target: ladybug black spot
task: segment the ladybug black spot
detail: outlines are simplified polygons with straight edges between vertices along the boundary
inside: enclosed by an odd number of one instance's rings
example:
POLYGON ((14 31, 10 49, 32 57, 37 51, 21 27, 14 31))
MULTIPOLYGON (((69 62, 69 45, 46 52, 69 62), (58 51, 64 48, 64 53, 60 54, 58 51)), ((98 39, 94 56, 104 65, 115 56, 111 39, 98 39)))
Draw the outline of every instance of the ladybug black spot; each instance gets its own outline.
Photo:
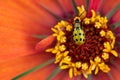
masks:
POLYGON ((78 34, 81 35, 81 33, 78 34))
POLYGON ((77 34, 74 35, 77 36, 77 34))
POLYGON ((82 40, 85 41, 85 39, 82 40))
POLYGON ((78 41, 78 39, 75 40, 78 41))
POLYGON ((82 41, 81 37, 80 40, 81 41, 82 41))

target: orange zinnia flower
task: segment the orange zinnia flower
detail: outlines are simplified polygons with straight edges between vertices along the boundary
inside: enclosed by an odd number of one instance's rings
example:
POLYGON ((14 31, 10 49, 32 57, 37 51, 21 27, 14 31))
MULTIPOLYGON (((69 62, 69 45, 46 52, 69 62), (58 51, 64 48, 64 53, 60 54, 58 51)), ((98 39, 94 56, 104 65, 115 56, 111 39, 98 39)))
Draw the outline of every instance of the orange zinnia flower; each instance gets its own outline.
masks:
POLYGON ((120 22, 120 15, 119 17, 120 11, 120 0, 115 0, 117 1, 111 0, 108 1, 106 0, 51 0, 7 0, 5 1, 0 1, 0 33, 1 31, 0 38, 0 45, 1 43, 0 52, 0 80, 8 80, 12 79, 15 80, 19 79, 24 80, 46 80, 44 79, 51 80, 69 80, 67 79, 80 80, 100 80, 101 76, 103 80, 119 80, 120 73, 120 55, 119 57, 120 51, 120 26, 119 28, 120 22))

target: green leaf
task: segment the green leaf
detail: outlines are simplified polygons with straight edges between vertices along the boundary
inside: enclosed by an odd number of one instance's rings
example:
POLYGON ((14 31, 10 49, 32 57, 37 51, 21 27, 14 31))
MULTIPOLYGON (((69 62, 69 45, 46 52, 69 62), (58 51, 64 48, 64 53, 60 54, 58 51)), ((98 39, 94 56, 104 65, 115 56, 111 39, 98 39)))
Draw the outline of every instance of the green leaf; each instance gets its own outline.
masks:
POLYGON ((110 80, 114 80, 114 79, 111 73, 109 72, 106 74, 109 76, 110 80))
POLYGON ((88 10, 89 6, 90 0, 86 0, 86 10, 88 10))
POLYGON ((12 79, 12 80, 16 80, 30 73, 42 68, 54 62, 54 59, 51 59, 47 61, 31 69, 17 76, 12 79))
POLYGON ((59 67, 57 67, 48 77, 46 80, 52 80, 53 76, 54 77, 61 71, 59 67))
POLYGON ((79 13, 79 12, 77 8, 76 4, 74 0, 71 0, 71 1, 74 11, 76 14, 77 16, 79 13))
POLYGON ((31 37, 40 38, 38 39, 43 39, 49 36, 45 35, 34 35, 31 37))
POLYGON ((120 3, 117 4, 119 5, 117 5, 106 15, 108 19, 108 21, 117 10, 118 12, 118 10, 120 7, 120 3))
POLYGON ((88 75, 88 79, 86 80, 91 80, 92 76, 90 75, 88 75))

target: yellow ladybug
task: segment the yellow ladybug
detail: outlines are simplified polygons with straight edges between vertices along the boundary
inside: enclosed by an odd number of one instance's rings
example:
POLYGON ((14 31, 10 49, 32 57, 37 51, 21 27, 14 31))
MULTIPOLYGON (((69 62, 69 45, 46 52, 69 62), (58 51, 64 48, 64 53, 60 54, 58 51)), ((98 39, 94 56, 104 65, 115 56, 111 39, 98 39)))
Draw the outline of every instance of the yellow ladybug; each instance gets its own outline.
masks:
POLYGON ((85 34, 82 28, 81 29, 80 18, 79 17, 75 17, 74 20, 74 25, 73 38, 76 44, 81 45, 85 42, 85 34))

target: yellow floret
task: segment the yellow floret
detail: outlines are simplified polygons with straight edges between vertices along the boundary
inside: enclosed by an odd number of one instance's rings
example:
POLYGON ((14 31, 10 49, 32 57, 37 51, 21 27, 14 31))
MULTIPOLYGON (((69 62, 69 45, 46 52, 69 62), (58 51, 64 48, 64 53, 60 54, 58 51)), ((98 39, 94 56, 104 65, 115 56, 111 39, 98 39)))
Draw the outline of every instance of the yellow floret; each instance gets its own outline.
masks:
POLYGON ((87 70, 88 68, 88 64, 86 63, 82 63, 82 70, 87 70))
POLYGON ((109 59, 109 54, 107 53, 102 53, 102 57, 104 60, 109 59))
POLYGON ((60 43, 65 43, 67 39, 65 36, 61 36, 60 43))
POLYGON ((86 17, 86 11, 83 5, 81 7, 77 7, 79 13, 80 19, 84 19, 82 18, 86 17))
POLYGON ((103 52, 109 52, 115 56, 116 57, 118 57, 118 53, 114 50, 112 50, 112 48, 109 42, 105 42, 104 45, 105 49, 103 49, 103 52))
POLYGON ((104 63, 100 63, 102 64, 99 64, 100 70, 102 70, 102 71, 107 73, 108 72, 110 71, 110 68, 108 67, 109 66, 104 63))
POLYGON ((95 22, 95 27, 99 29, 102 25, 98 22, 95 22))
POLYGON ((66 49, 65 45, 61 45, 60 44, 59 49, 61 52, 66 50, 66 49))
POLYGON ((97 56, 98 57, 95 57, 94 61, 97 63, 101 62, 101 58, 97 56))
POLYGON ((76 62, 75 64, 77 68, 80 68, 82 65, 82 63, 80 62, 76 62))
POLYGON ((84 21, 85 24, 90 24, 90 19, 89 18, 85 18, 84 21))
POLYGON ((104 30, 101 30, 100 33, 101 37, 104 37, 105 35, 106 34, 104 30))
POLYGON ((66 27, 66 31, 71 31, 73 27, 71 25, 67 25, 66 27))

